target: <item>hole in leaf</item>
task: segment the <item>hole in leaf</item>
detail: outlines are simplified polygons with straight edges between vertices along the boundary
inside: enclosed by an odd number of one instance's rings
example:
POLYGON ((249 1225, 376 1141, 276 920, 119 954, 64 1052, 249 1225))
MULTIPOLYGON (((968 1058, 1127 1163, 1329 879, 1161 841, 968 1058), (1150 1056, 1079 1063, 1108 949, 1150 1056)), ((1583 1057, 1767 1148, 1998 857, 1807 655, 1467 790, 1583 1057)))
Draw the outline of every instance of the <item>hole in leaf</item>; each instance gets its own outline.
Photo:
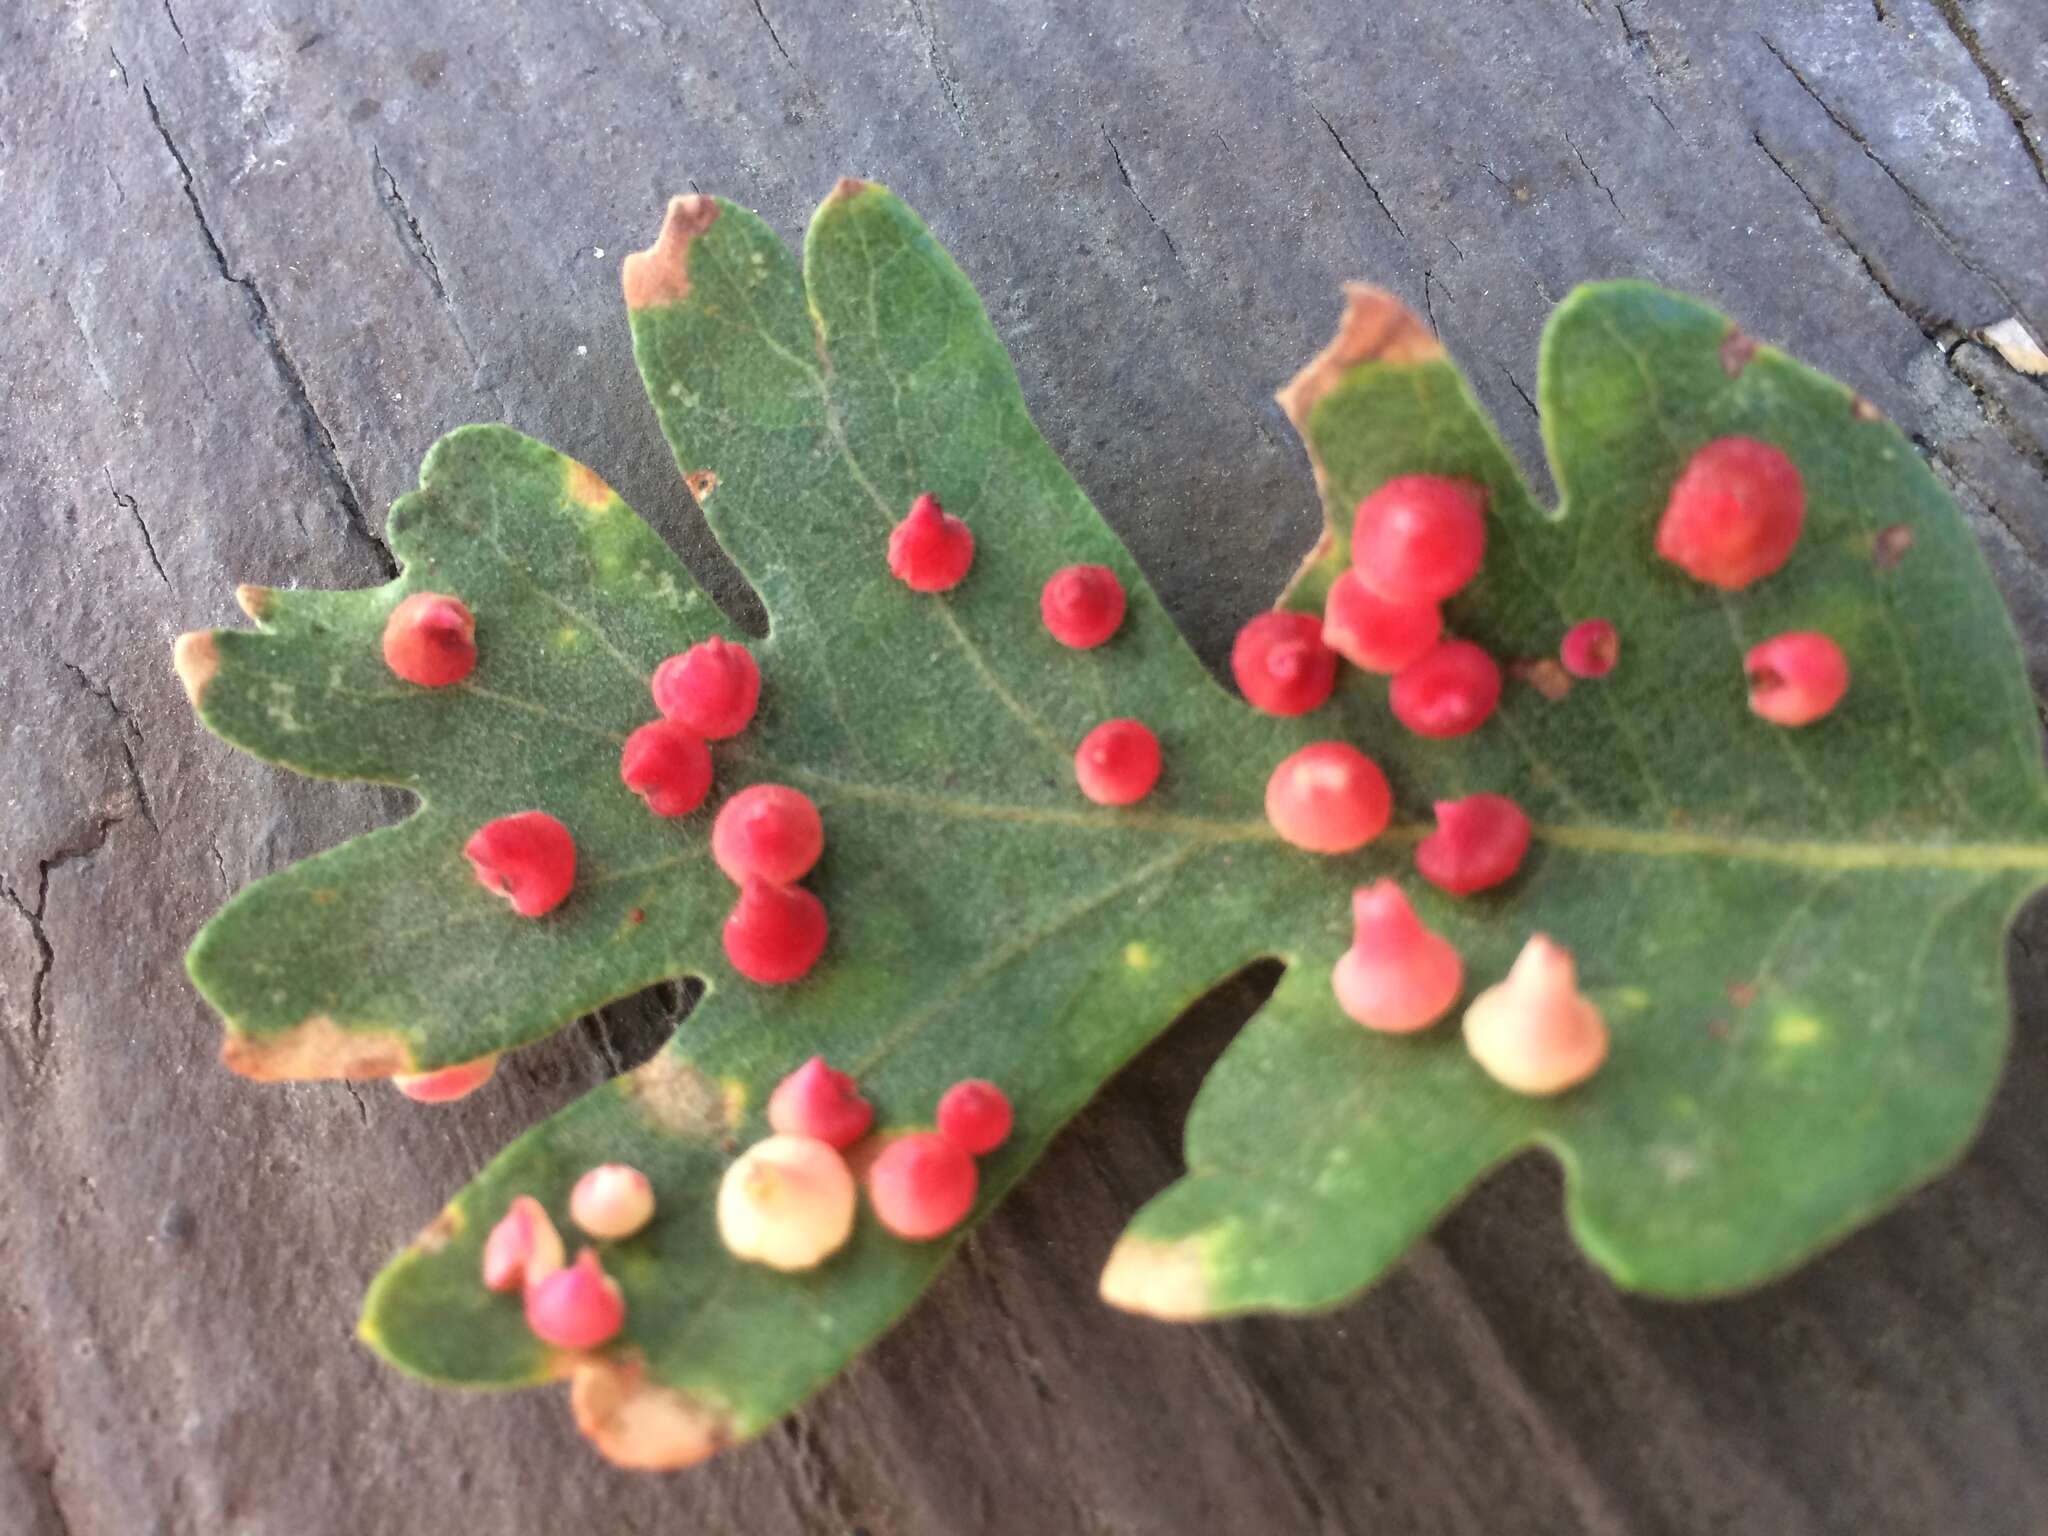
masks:
POLYGON ((629 1072, 651 1058, 666 1042, 704 994, 702 983, 693 978, 665 981, 607 1005, 577 1022, 584 1040, 603 1061, 607 1077, 629 1072))

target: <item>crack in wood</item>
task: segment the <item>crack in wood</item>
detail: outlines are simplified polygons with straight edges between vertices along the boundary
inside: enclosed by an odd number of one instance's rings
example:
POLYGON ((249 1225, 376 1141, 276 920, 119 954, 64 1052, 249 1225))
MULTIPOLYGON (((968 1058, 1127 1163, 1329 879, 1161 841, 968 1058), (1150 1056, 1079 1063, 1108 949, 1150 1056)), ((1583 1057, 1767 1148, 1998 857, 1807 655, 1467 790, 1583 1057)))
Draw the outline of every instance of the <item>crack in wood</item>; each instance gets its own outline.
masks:
POLYGON ((1425 269, 1423 275, 1424 279, 1423 294, 1426 317, 1431 334, 1441 337, 1443 333, 1434 309, 1433 296, 1433 288, 1442 287, 1448 299, 1455 300, 1455 294, 1429 270, 1425 269))
POLYGON ((1406 232, 1363 167, 1329 119, 1319 109, 1311 108, 1315 115, 1366 188, 1378 208, 1402 239, 1408 239, 1406 232))
POLYGON ((120 744, 136 807, 153 831, 161 830, 137 760, 136 750, 142 743, 141 733, 129 713, 116 699, 109 684, 98 682, 78 664, 60 658, 60 664, 70 671, 86 691, 105 705, 113 716, 120 733, 120 744))
POLYGON ((1613 193, 1605 184, 1567 131, 1563 135, 1565 141, 1596 188, 1604 193, 1618 215, 1621 211, 1613 193))
POLYGON ((1959 243, 1925 201, 1897 174, 1858 130, 1817 90, 1769 37, 1759 34, 1759 41, 1841 133, 1848 138, 1880 170, 1907 201, 1917 217, 1935 236, 1958 265, 1992 289, 2013 313, 2025 313, 2024 307, 1998 281, 1963 254, 1959 243))
POLYGON ((962 136, 971 137, 970 124, 954 80, 947 70, 945 55, 935 27, 922 0, 906 0, 913 15, 925 46, 927 64, 936 80, 940 93, 962 136))
POLYGON ((2006 115, 2039 180, 2048 188, 2048 159, 2026 128, 2032 115, 2021 107, 2001 72, 1992 65, 1980 36, 1957 0, 1930 0, 1934 8, 1941 16, 1946 27, 1957 40, 1983 79, 1993 103, 2006 115))
POLYGON ((792 70, 797 68, 795 62, 782 42, 772 22, 764 9, 762 0, 752 0, 753 7, 762 24, 766 29, 777 52, 792 70))
POLYGON ((97 854, 104 846, 112 828, 128 818, 124 815, 96 817, 84 841, 62 847, 37 863, 35 902, 30 906, 6 881, 0 881, 0 896, 27 921, 37 958, 30 975, 28 1069, 31 1078, 41 1073, 51 1042, 51 1027, 47 1012, 47 983, 54 969, 54 948, 48 936, 45 922, 51 874, 97 854))
POLYGON ((383 164, 378 147, 374 143, 371 147, 373 183, 396 229, 406 238, 415 255, 424 267, 436 297, 444 306, 450 304, 449 295, 433 248, 399 188, 391 171, 383 164))
POLYGON ((1118 147, 1104 124, 1098 123, 1098 128, 1113 157, 1116 169, 1124 187, 1132 196, 1163 240, 1176 265, 1187 271, 1170 232, 1158 218, 1135 185, 1118 147))
POLYGON ((1790 168, 1785 159, 1765 140, 1760 131, 1752 130, 1752 141, 1797 192, 1821 225, 1861 266, 1886 299, 1931 340, 1936 340, 1944 329, 1923 309, 1909 300, 1871 255, 1850 238, 1835 215, 1820 202, 1790 168))
POLYGON ((338 504, 348 530, 368 545, 385 578, 396 577, 398 567, 388 546, 369 523, 341 459, 334 438, 315 406, 303 375, 277 329, 270 306, 255 278, 234 273, 203 207, 189 163, 169 131, 145 79, 141 88, 149 117, 177 169, 183 192, 219 277, 242 292, 254 332, 270 354, 303 427, 317 465, 338 504))
POLYGON ((147 523, 140 511, 136 498, 121 491, 113 484, 110 469, 105 472, 109 490, 115 503, 128 513, 141 534, 151 565, 165 586, 170 584, 147 523))

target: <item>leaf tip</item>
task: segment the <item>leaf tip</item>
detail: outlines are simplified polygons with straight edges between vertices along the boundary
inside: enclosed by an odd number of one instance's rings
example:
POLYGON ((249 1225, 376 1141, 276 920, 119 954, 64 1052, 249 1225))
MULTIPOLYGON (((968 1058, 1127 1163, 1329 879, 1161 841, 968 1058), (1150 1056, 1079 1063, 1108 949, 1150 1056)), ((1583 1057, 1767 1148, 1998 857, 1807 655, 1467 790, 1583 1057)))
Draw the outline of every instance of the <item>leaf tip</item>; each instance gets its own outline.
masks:
POLYGON ((326 1014, 315 1014, 282 1031, 258 1036, 230 1029, 220 1051, 222 1063, 240 1076, 266 1082, 338 1078, 383 1078, 409 1071, 413 1066, 409 1045, 395 1032, 387 1030, 353 1030, 342 1027, 326 1014))
POLYGON ((1388 291, 1369 284, 1354 282, 1345 284, 1346 308, 1335 336, 1275 397, 1297 430, 1306 438, 1306 421, 1313 408, 1355 366, 1372 360, 1400 364, 1438 361, 1446 355, 1441 343, 1405 303, 1388 291))
POLYGON ((259 623, 263 623, 274 608, 276 594, 274 589, 245 583, 237 586, 234 594, 237 605, 248 618, 259 623))
POLYGON ((1723 371, 1729 378, 1738 378, 1760 350, 1760 345, 1753 337, 1732 326, 1726 334, 1718 350, 1718 358, 1723 371))
POLYGON ((628 1470, 675 1471, 701 1462, 732 1444, 736 1437, 731 1415, 689 1395, 648 1381, 643 1362, 598 1359, 581 1362, 575 1369, 570 1388, 571 1411, 578 1428, 607 1460, 628 1470))
POLYGON ((1186 1321, 1205 1318, 1213 1312, 1211 1288, 1200 1245, 1194 1238, 1165 1241, 1126 1235, 1115 1245, 1100 1277, 1099 1294, 1105 1302, 1122 1310, 1167 1321, 1186 1321))
POLYGON ((463 1231, 467 1224, 467 1218, 458 1205, 451 1203, 443 1208, 417 1235, 410 1246, 413 1252, 424 1254, 438 1253, 463 1231))
POLYGON ((873 183, 855 177, 842 177, 835 184, 826 200, 827 204, 849 201, 872 189, 873 183))
POLYGON ((628 254, 621 265, 621 279, 626 305, 633 311, 679 303, 689 295, 688 254, 692 241, 706 232, 719 215, 719 205, 714 198, 699 194, 686 194, 671 199, 657 241, 649 248, 628 254))
POLYGON ((194 710, 202 709, 205 692, 218 669, 219 660, 215 636, 211 631, 192 631, 180 635, 173 644, 173 667, 194 710))
POLYGON ((601 510, 609 506, 616 498, 615 492, 599 475, 577 460, 565 458, 565 491, 571 501, 589 510, 601 510))

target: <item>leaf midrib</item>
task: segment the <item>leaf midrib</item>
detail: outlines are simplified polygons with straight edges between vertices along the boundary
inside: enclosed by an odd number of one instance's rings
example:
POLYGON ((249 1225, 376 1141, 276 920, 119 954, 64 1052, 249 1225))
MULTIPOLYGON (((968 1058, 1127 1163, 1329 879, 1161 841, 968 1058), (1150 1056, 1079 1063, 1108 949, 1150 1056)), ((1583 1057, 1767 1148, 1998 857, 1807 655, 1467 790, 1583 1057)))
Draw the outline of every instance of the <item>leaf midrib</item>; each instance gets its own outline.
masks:
MULTIPOLYGON (((2048 843, 1934 843, 1798 840, 1581 823, 1535 823, 1533 839, 1566 850, 1648 857, 1698 857, 1828 870, 1923 868, 1982 871, 2048 869, 2048 843)), ((823 774, 752 754, 736 754, 758 768, 841 796, 956 819, 1141 832, 1199 842, 1281 842, 1278 834, 1264 818, 1234 819, 1138 810, 1091 810, 976 801, 823 774)), ((1376 845, 1416 843, 1433 830, 1429 824, 1395 821, 1376 840, 1376 845)))

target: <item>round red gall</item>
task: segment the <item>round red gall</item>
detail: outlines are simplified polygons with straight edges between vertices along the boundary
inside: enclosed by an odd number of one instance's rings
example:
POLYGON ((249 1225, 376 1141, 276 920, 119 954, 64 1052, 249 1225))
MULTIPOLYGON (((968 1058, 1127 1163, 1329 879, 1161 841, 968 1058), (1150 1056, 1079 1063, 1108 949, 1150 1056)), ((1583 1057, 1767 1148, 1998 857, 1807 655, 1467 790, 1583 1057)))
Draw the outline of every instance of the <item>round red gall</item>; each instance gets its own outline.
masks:
POLYGON ((651 684, 654 702, 660 713, 708 740, 722 740, 738 734, 752 721, 758 702, 761 681, 758 663, 746 647, 715 636, 663 661, 656 669, 651 684))
POLYGON ((1126 611, 1126 593, 1114 571, 1105 565, 1067 565, 1049 578, 1041 591, 1040 606, 1043 623, 1056 641, 1073 649, 1090 649, 1105 643, 1119 628, 1126 611))
POLYGON ((776 886, 755 879, 744 884, 739 900, 726 920, 721 934, 727 959, 740 974, 757 983, 775 985, 792 983, 809 972, 822 954, 829 934, 825 906, 814 894, 797 886, 776 886))
POLYGON ((382 652, 387 667, 401 679, 419 686, 437 688, 456 684, 472 674, 477 658, 473 614, 458 597, 422 591, 405 597, 391 611, 382 634, 382 652))
POLYGON ((1323 622, 1315 615, 1285 610, 1273 610, 1257 615, 1240 630, 1233 645, 1231 660, 1233 676, 1244 698, 1256 709, 1279 716, 1297 716, 1315 710, 1328 699, 1335 685, 1338 656, 1323 640, 1323 622))
POLYGON ((755 879, 773 885, 789 885, 812 870, 824 848, 824 831, 819 813, 809 797, 796 789, 776 784, 761 784, 748 787, 731 797, 720 809, 713 825, 712 852, 719 867, 736 885, 755 879))
POLYGON ((1410 1033, 1427 1027, 1450 1010, 1463 988, 1463 963, 1454 945, 1424 925, 1395 881, 1384 879, 1353 892, 1354 940, 1332 972, 1332 989, 1342 1011, 1365 1028, 1388 1033, 1410 1033))
POLYGON ((1502 673, 1496 661, 1478 645, 1462 640, 1444 640, 1393 678, 1389 691, 1390 706, 1397 719, 1414 733, 1431 738, 1454 738, 1477 729, 1496 709, 1502 692, 1502 673))
POLYGON ((513 1197, 504 1216, 494 1225, 485 1242, 482 1257, 482 1279, 488 1289, 501 1293, 519 1290, 561 1269, 566 1257, 560 1235, 540 1203, 527 1194, 513 1197))
POLYGON ((942 1096, 937 1106, 936 1119, 938 1132, 973 1156, 979 1157, 995 1150, 1008 1138, 1013 1124, 1013 1110, 1008 1098, 995 1084, 983 1079, 969 1079, 953 1084, 942 1096))
POLYGON ((1839 646, 1825 634, 1807 631, 1781 634, 1752 647, 1745 659, 1750 707, 1759 717, 1783 727, 1803 727, 1828 715, 1846 694, 1850 680, 1849 665, 1839 646))
POLYGON ((733 1257, 788 1273, 815 1268, 841 1249, 853 1232, 858 1203, 856 1180, 840 1152, 820 1139, 779 1132, 754 1145, 729 1165, 720 1185, 715 1212, 721 1240, 733 1257))
POLYGON ((1076 782, 1084 796, 1095 803, 1108 806, 1127 806, 1145 798, 1156 785, 1162 769, 1161 747, 1156 736, 1144 723, 1131 719, 1116 719, 1100 723, 1085 736, 1074 754, 1076 782))
POLYGON ((537 918, 557 908, 566 898, 574 885, 576 854, 573 838, 560 821, 544 812, 528 811, 496 819, 475 831, 463 848, 480 885, 505 898, 519 915, 537 918))
POLYGON ((907 516, 893 528, 888 541, 888 562, 891 573, 914 591, 929 593, 943 592, 956 586, 966 577, 974 556, 974 537, 963 521, 945 511, 936 497, 928 493, 917 496, 907 516))
POLYGON ((584 1249, 574 1263, 527 1285, 525 1292, 525 1314, 529 1329, 542 1341, 563 1349, 582 1350, 596 1348, 619 1334, 625 1320, 625 1304, 619 1287, 604 1271, 594 1250, 584 1249))
POLYGON ((498 1057, 495 1052, 471 1061, 420 1074, 398 1074, 391 1079, 394 1087, 404 1096, 416 1102, 432 1104, 451 1102, 462 1098, 477 1090, 494 1075, 498 1057))
POLYGON ((704 739, 681 722, 664 718, 638 726, 627 738, 620 759, 620 780, 643 800, 655 815, 678 818, 696 810, 709 794, 713 777, 712 757, 704 739))
POLYGON ((1582 679, 1595 679, 1607 676, 1618 663, 1620 646, 1618 631, 1611 621, 1596 618, 1582 621, 1568 630, 1560 645, 1559 659, 1565 670, 1573 676, 1582 679))
POLYGON ((777 1134, 814 1138, 840 1151, 852 1146, 866 1134, 874 1119, 873 1105, 861 1095, 852 1076, 830 1067, 822 1056, 814 1056, 784 1078, 771 1093, 767 1106, 768 1123, 777 1134))
POLYGON ((1427 652, 1441 637, 1442 624, 1441 611, 1435 603, 1394 603, 1374 593, 1352 569, 1339 574, 1326 598, 1322 638, 1326 644, 1361 670, 1392 676, 1427 652))
POLYGON ((1417 845, 1414 858, 1417 871, 1432 884, 1452 895, 1467 895, 1503 884, 1517 873, 1531 844, 1531 820, 1516 802, 1498 794, 1475 794, 1461 799, 1435 802, 1437 829, 1417 845))
POLYGON ((1486 491, 1477 482, 1431 475, 1406 475, 1390 480, 1359 503, 1354 520, 1352 547, 1353 567, 1368 588, 1390 602, 1406 604, 1440 603, 1462 589, 1481 569, 1486 545, 1486 491))
POLYGON ((1345 853, 1364 846, 1383 832, 1391 816, 1392 797, 1386 776, 1373 760, 1355 748, 1340 742, 1321 742, 1300 749, 1283 760, 1270 775, 1265 796, 1266 816, 1277 833, 1291 845, 1319 854, 1345 853))
POLYGON ((608 1241, 632 1236, 646 1226, 654 1215, 656 1202, 651 1182, 642 1171, 629 1165, 610 1163, 589 1168, 572 1187, 569 1203, 571 1219, 590 1236, 608 1241))
POLYGON ((1567 1090, 1591 1078, 1608 1055, 1609 1035, 1600 1011, 1578 991, 1573 955, 1543 934, 1532 934, 1503 981, 1481 992, 1464 1012, 1463 1033, 1469 1054, 1486 1073, 1512 1092, 1547 1097, 1567 1090))
POLYGON ((1805 507, 1803 484, 1798 469, 1781 450, 1750 437, 1725 437, 1709 443, 1694 454, 1674 485, 1656 533, 1655 551, 1699 581, 1726 590, 1739 590, 1779 570, 1789 558, 1802 532, 1805 507))
POLYGON ((955 1229, 972 1209, 978 1189, 978 1175, 972 1156, 960 1145, 943 1134, 919 1132, 896 1137, 877 1155, 867 1174, 869 1202, 881 1224, 894 1235, 910 1241, 926 1241, 955 1229))

